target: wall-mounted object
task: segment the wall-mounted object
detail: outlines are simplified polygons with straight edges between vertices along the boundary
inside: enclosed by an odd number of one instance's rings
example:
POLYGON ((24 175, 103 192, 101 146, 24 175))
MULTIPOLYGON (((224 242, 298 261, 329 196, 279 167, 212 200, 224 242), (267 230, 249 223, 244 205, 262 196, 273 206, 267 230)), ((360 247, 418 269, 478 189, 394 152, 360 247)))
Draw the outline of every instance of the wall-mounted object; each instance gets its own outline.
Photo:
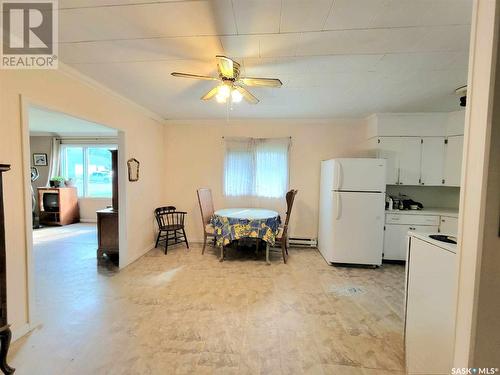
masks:
POLYGON ((133 158, 132 158, 127 161, 128 169, 128 177, 129 181, 134 182, 139 180, 139 173, 140 163, 137 159, 133 158))
POLYGON ((45 153, 34 153, 33 156, 33 165, 36 166, 46 166, 48 165, 48 161, 47 154, 45 153))

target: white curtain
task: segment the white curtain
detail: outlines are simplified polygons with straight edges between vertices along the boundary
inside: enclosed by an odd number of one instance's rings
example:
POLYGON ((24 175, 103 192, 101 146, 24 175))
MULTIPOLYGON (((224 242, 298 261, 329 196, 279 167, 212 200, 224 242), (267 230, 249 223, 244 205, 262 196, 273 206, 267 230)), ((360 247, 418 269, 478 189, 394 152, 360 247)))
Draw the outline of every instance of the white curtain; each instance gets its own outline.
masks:
POLYGON ((279 138, 257 139, 250 138, 240 139, 226 139, 226 149, 224 175, 224 189, 226 196, 248 196, 268 198, 280 198, 284 197, 288 188, 289 178, 289 156, 290 138, 279 138))
POLYGON ((225 195, 230 196, 250 196, 253 192, 253 172, 254 168, 253 151, 253 144, 250 139, 226 139, 225 144, 226 148, 225 153, 224 178, 224 187, 225 195))
POLYGON ((47 185, 49 185, 49 182, 52 178, 60 175, 60 163, 61 155, 60 157, 61 145, 61 140, 53 136, 51 144, 50 165, 48 177, 47 185))

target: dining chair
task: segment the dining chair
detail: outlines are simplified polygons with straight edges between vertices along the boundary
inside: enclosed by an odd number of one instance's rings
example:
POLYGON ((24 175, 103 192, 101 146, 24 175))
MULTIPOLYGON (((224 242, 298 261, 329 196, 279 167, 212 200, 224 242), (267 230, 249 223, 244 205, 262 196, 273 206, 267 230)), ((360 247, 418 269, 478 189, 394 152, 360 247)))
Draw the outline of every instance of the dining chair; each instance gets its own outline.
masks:
POLYGON ((178 211, 177 212, 175 206, 166 206, 155 209, 155 217, 157 221, 159 229, 155 247, 161 242, 165 242, 165 254, 167 254, 168 245, 173 245, 185 242, 187 249, 190 249, 185 231, 184 223, 186 212, 178 211))
POLYGON ((210 221, 214 213, 214 208, 211 190, 207 188, 201 188, 197 190, 198 201, 199 203, 202 220, 204 235, 204 241, 203 245, 202 254, 204 254, 205 249, 208 237, 213 237, 215 243, 215 228, 210 221))
POLYGON ((288 227, 292 209, 295 197, 298 191, 293 189, 288 191, 286 195, 286 200, 287 208, 285 221, 284 225, 280 226, 278 233, 276 237, 276 242, 281 248, 284 263, 286 263, 288 254, 288 227))

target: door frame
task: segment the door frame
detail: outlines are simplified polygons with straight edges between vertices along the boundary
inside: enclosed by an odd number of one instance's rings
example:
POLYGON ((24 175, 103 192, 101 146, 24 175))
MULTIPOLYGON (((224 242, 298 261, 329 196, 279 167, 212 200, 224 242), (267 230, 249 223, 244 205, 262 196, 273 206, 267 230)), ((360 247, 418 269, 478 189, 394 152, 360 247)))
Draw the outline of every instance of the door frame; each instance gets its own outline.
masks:
POLYGON ((33 235, 32 205, 31 186, 31 176, 30 169, 31 163, 30 140, 29 117, 29 107, 33 106, 81 119, 87 121, 96 123, 109 128, 117 130, 118 134, 117 138, 118 160, 119 222, 119 245, 120 263, 119 268, 123 267, 122 259, 127 250, 126 222, 127 196, 126 161, 125 163, 126 147, 126 132, 116 128, 71 112, 63 108, 54 107, 53 105, 41 102, 20 94, 20 108, 22 156, 23 168, 24 210, 25 222, 26 264, 27 306, 27 324, 13 332, 13 342, 28 333, 42 323, 36 320, 36 316, 35 312, 36 304, 34 278, 33 235))

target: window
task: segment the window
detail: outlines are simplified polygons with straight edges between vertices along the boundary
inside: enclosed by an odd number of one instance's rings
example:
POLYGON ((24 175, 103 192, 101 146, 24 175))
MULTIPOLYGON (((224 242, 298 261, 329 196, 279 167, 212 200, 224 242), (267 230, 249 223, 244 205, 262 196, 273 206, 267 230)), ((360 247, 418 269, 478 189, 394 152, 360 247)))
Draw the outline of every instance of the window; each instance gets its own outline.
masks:
POLYGON ((115 145, 63 145, 61 147, 61 175, 67 179, 72 179, 80 197, 100 197, 107 198, 112 196, 112 170, 110 149, 116 149, 115 145))
POLYGON ((288 154, 290 142, 290 138, 256 139, 226 139, 226 147, 224 177, 224 191, 226 196, 254 196, 272 198, 280 198, 285 196, 288 186, 288 154))

